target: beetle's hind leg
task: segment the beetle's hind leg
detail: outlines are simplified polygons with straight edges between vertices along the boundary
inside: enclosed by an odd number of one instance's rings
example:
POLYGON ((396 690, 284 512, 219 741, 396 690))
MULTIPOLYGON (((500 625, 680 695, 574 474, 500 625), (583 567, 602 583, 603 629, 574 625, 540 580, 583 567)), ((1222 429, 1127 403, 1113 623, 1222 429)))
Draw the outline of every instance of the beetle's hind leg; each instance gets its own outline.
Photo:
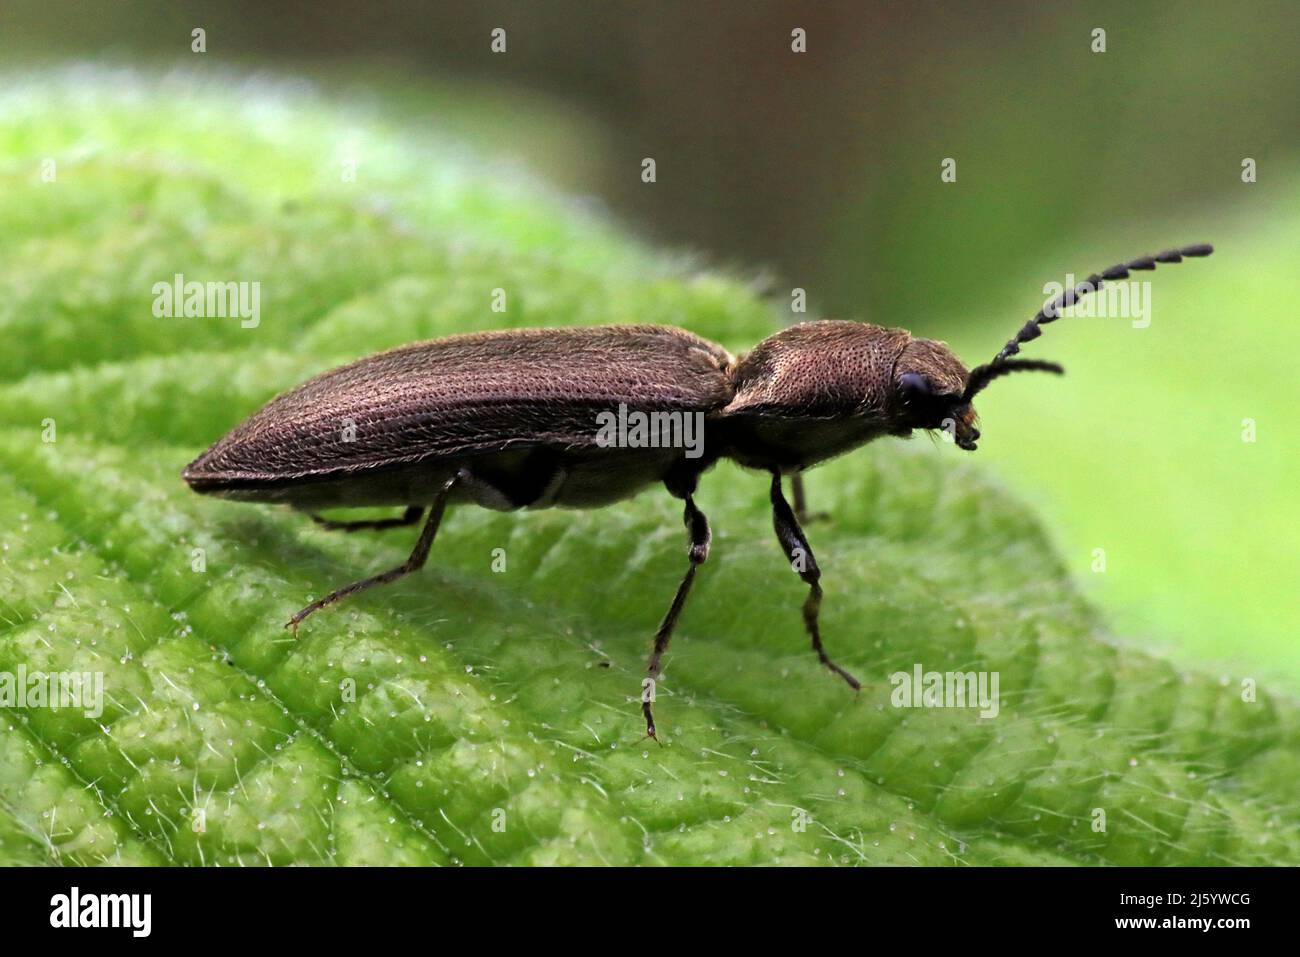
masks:
MULTIPOLYGON (((443 483, 432 505, 428 518, 412 553, 403 564, 380 574, 355 582, 337 590, 307 605, 291 618, 285 627, 293 629, 296 635, 298 625, 314 612, 343 598, 374 586, 387 583, 422 568, 425 563, 445 510, 449 495, 461 477, 459 473, 443 483)), ((423 510, 413 506, 409 508, 403 518, 410 516, 413 508, 417 513, 423 510)))
POLYGON ((408 506, 401 517, 375 520, 337 521, 327 519, 315 513, 307 513, 314 522, 329 530, 339 530, 347 532, 362 530, 378 530, 412 525, 418 522, 423 512, 423 506, 408 506))
POLYGON ((805 627, 811 639, 813 649, 823 664, 841 677, 855 690, 860 690, 861 684, 854 676, 831 660, 823 647, 819 625, 819 613, 823 593, 819 583, 820 569, 795 515, 783 495, 780 472, 774 472, 771 487, 774 527, 779 541, 791 566, 811 588, 802 610, 805 627))
POLYGON ((654 645, 647 669, 647 676, 642 685, 642 709, 646 722, 648 736, 658 740, 653 714, 656 684, 661 668, 662 658, 671 639, 673 630, 684 606, 692 585, 697 567, 707 559, 711 541, 711 533, 705 514, 694 505, 692 494, 684 494, 685 505, 684 520, 689 536, 688 567, 671 604, 655 635, 654 645))

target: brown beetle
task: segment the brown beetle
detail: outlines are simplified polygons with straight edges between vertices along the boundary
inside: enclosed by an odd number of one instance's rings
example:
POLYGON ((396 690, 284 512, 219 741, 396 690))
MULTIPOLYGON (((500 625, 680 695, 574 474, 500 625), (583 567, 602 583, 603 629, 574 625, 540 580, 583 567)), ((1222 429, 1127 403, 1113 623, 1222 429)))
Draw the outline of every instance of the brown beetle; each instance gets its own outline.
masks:
MULTIPOLYGON (((654 681, 697 569, 708 557, 711 537, 708 521, 692 500, 701 473, 723 457, 770 474, 774 527, 787 559, 810 587, 802 617, 820 661, 857 689, 860 682, 826 656, 819 631, 820 571, 797 518, 783 494, 780 480, 883 435, 906 436, 916 429, 946 429, 962 449, 976 449, 974 397, 997 377, 1019 371, 1063 372, 1059 364, 1012 358, 1077 299, 1132 271, 1210 254, 1213 247, 1199 244, 1110 267, 1047 303, 990 362, 968 371, 944 344, 892 329, 851 321, 810 321, 782 330, 737 360, 721 347, 677 327, 646 325, 517 330, 456 336, 394 349, 325 373, 272 400, 184 469, 184 478, 196 492, 249 501, 286 503, 328 527, 351 531, 413 524, 430 508, 416 547, 403 565, 329 593, 293 615, 289 627, 345 596, 422 568, 447 504, 466 501, 491 509, 604 507, 659 482, 683 502, 689 535, 688 568, 655 638, 642 699, 648 735, 656 736, 652 707, 654 681), (614 408, 621 421, 657 422, 681 440, 694 420, 702 425, 702 447, 686 449, 681 441, 606 441, 614 408), (359 522, 330 522, 313 513, 326 507, 405 505, 401 518, 359 522)), ((650 427, 641 438, 663 437, 650 427)))

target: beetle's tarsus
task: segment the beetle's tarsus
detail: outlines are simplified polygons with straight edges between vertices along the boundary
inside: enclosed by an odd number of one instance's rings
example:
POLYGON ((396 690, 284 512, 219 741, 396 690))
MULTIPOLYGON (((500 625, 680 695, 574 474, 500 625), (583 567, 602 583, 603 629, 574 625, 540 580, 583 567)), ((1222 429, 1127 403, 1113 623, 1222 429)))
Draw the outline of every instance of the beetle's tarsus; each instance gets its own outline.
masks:
POLYGON ((819 655, 820 661, 833 672, 838 675, 856 692, 860 692, 862 687, 860 682, 849 672, 836 664, 823 653, 819 655))
MULTIPOLYGON (((854 691, 861 691, 861 683, 849 672, 835 663, 827 654, 821 640, 819 624, 819 612, 823 593, 818 580, 813 580, 810 584, 810 591, 803 607, 803 616, 806 629, 810 635, 813 649, 824 666, 845 680, 854 691)), ((805 543, 805 549, 811 554, 805 543)))
POLYGON ((664 743, 659 739, 653 717, 652 706, 649 701, 643 701, 643 714, 645 715, 647 723, 647 729, 645 737, 653 740, 662 748, 664 743))

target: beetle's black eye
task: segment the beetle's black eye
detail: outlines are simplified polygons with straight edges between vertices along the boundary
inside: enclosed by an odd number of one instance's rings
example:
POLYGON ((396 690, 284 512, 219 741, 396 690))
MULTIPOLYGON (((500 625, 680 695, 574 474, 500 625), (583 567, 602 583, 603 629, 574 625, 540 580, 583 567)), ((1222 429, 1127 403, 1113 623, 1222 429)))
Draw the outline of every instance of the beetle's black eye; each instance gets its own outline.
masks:
POLYGON ((926 399, 932 395, 932 386, 927 377, 918 373, 905 373, 899 379, 899 387, 906 401, 910 404, 926 399))
POLYGON ((929 428, 939 428, 945 418, 954 417, 953 408, 961 400, 956 395, 936 392, 934 383, 923 373, 908 372, 899 377, 898 384, 909 421, 914 427, 929 428))

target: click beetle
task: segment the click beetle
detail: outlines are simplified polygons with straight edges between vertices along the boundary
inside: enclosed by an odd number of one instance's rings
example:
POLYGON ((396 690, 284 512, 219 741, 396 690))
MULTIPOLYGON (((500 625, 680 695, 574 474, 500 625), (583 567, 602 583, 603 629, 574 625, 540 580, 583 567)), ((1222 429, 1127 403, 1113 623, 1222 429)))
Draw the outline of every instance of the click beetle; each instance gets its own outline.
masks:
POLYGON ((710 554, 711 528, 693 498, 701 473, 722 458, 768 473, 775 531, 784 553, 810 590, 803 606, 804 625, 820 661, 857 690, 860 682, 828 657, 820 636, 821 573, 795 513, 783 495, 782 480, 881 436, 945 429, 961 449, 974 451, 979 434, 972 399, 996 378, 1023 371, 1064 372, 1056 363, 1015 358, 1021 347, 1081 297, 1133 272, 1212 253, 1211 245, 1195 245, 1129 261, 1092 276, 1048 302, 991 361, 968 371, 945 344, 862 322, 826 320, 801 323, 774 334, 740 357, 677 326, 639 325, 514 330, 459 335, 393 349, 322 374, 269 402, 191 463, 182 475, 194 491, 238 500, 287 504, 327 527, 349 531, 413 525, 429 510, 414 550, 402 565, 340 588, 306 605, 286 624, 294 628, 310 614, 349 595, 422 568, 448 504, 465 502, 496 510, 557 507, 596 508, 620 501, 657 482, 682 501, 689 542, 687 570, 654 637, 641 702, 649 736, 657 736, 652 707, 654 682, 698 568, 710 554), (602 442, 603 420, 617 407, 622 415, 697 417, 703 426, 703 445, 692 452, 672 443, 602 442), (403 505, 401 518, 337 523, 317 515, 322 508, 403 505))

